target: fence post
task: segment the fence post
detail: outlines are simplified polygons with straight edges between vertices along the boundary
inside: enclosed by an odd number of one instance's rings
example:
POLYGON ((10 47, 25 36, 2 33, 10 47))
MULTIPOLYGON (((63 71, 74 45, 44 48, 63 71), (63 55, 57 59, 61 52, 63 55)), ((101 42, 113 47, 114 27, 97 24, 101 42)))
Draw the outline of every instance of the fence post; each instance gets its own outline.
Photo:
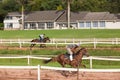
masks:
POLYGON ((53 37, 52 42, 53 43, 55 43, 55 39, 53 37))
POLYGON ((65 38, 65 43, 66 45, 67 41, 65 38))
POLYGON ((112 39, 112 44, 114 44, 114 39, 112 39))
POLYGON ((2 44, 2 39, 0 39, 0 43, 2 44))
POLYGON ((118 38, 115 38, 116 46, 118 43, 118 38))
POLYGON ((56 41, 56 47, 57 49, 57 45, 58 45, 56 41))
POLYGON ((90 69, 92 69, 92 56, 90 56, 90 69))
POLYGON ((30 56, 28 54, 27 59, 27 64, 30 65, 30 56))
POLYGON ((73 41, 73 45, 75 43, 75 39, 73 37, 72 41, 73 39, 72 43, 73 41))
POLYGON ((40 65, 38 65, 38 80, 40 80, 40 65))
POLYGON ((20 48, 22 47, 21 42, 19 42, 20 48))
POLYGON ((97 43, 95 37, 94 39, 94 49, 96 49, 96 45, 97 43))
POLYGON ((22 45, 20 39, 18 39, 19 46, 21 49, 22 45))
POLYGON ((12 44, 12 40, 10 38, 10 44, 12 44))

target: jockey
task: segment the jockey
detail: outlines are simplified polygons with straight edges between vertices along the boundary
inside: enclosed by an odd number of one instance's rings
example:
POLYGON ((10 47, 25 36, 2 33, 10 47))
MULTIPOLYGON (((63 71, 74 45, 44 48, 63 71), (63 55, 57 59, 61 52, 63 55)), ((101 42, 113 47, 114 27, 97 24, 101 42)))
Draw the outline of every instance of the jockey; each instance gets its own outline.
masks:
POLYGON ((43 42, 45 35, 46 34, 41 34, 39 35, 40 41, 41 42, 43 42))
POLYGON ((73 54, 74 54, 76 49, 81 45, 79 44, 68 44, 66 47, 68 54, 70 54, 70 61, 74 60, 73 59, 73 54))

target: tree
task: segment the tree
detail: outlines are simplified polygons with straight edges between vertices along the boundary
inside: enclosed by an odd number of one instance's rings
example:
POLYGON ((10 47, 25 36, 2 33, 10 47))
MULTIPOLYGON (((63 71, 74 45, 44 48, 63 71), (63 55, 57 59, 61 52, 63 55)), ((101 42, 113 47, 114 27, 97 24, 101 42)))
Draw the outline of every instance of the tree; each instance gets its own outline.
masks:
POLYGON ((22 9, 21 7, 22 19, 22 26, 20 28, 22 31, 24 28, 24 7, 26 3, 27 5, 28 1, 29 0, 15 0, 21 5, 22 9))
POLYGON ((3 9, 3 5, 1 1, 0 4, 0 23, 2 23, 4 18, 5 18, 5 17, 7 13, 7 11, 3 9))
POLYGON ((25 1, 27 0, 16 0, 22 7, 21 11, 22 15, 22 26, 20 28, 22 31, 24 27, 24 9, 25 1))
POLYGON ((41 6, 42 0, 34 0, 30 2, 29 1, 28 7, 30 11, 36 11, 40 10, 41 6))
POLYGON ((65 2, 67 5, 67 25, 69 29, 70 27, 70 3, 74 0, 64 0, 62 1, 66 1, 65 2))
POLYGON ((106 10, 110 11, 108 12, 116 13, 120 13, 120 0, 108 0, 107 4, 106 2, 106 8, 107 6, 106 10))
POLYGON ((63 8, 62 5, 58 5, 60 6, 57 6, 57 10, 59 11, 64 9, 63 8))
POLYGON ((41 3, 41 10, 56 10, 59 5, 60 8, 61 2, 62 4, 61 0, 42 0, 41 3))
POLYGON ((19 6, 17 5, 15 0, 4 0, 1 2, 2 8, 3 9, 8 12, 17 11, 19 6))

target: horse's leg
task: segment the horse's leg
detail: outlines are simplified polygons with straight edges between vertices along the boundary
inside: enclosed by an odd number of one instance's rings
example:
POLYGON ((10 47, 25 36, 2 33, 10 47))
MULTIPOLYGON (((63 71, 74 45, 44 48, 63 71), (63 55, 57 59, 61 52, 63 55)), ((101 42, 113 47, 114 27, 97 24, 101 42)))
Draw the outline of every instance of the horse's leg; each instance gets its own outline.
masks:
POLYGON ((40 44, 40 49, 42 46, 42 44, 40 44))
POLYGON ((80 66, 86 68, 86 67, 83 63, 82 65, 82 60, 78 61, 77 65, 76 63, 77 67, 79 66, 80 68, 80 66))
POLYGON ((79 64, 79 66, 81 66, 85 68, 87 67, 83 64, 79 64))
POLYGON ((70 66, 74 68, 78 67, 78 62, 75 60, 71 61, 70 62, 70 66))
POLYGON ((44 48, 44 44, 40 44, 40 48, 44 48))
POLYGON ((28 47, 32 48, 32 44, 28 47))
POLYGON ((65 64, 64 63, 60 64, 63 66, 61 67, 65 67, 65 64))
POLYGON ((33 47, 37 44, 33 44, 33 46, 31 47, 33 47))
MULTIPOLYGON (((66 77, 70 76, 69 75, 68 71, 64 71, 64 69, 61 74, 66 77)), ((65 68, 65 63, 63 62, 59 62, 63 68, 64 66, 65 68)))
POLYGON ((58 63, 63 67, 65 67, 65 65, 63 61, 58 60, 58 63))
MULTIPOLYGON (((83 64, 79 64, 79 66, 81 66, 85 68, 87 67, 83 64)), ((85 74, 85 72, 82 72, 81 75, 83 78, 85 74)))
POLYGON ((41 47, 44 48, 47 46, 44 44, 43 43, 41 47))
POLYGON ((31 48, 35 45, 31 44, 30 47, 31 48))
POLYGON ((45 47, 46 47, 45 43, 44 46, 45 47))
POLYGON ((31 49, 37 44, 31 44, 30 49, 31 49))

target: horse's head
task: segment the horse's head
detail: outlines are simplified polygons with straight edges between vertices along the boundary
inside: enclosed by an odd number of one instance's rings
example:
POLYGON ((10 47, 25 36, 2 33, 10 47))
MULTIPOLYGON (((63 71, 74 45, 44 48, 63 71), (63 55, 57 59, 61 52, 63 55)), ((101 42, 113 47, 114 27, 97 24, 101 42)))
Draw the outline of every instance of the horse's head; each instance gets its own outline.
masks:
POLYGON ((80 53, 81 53, 86 56, 89 57, 89 54, 86 48, 82 47, 84 48, 82 48, 77 52, 80 53))
POLYGON ((83 55, 87 56, 88 58, 89 56, 89 54, 86 48, 81 48, 83 55))

